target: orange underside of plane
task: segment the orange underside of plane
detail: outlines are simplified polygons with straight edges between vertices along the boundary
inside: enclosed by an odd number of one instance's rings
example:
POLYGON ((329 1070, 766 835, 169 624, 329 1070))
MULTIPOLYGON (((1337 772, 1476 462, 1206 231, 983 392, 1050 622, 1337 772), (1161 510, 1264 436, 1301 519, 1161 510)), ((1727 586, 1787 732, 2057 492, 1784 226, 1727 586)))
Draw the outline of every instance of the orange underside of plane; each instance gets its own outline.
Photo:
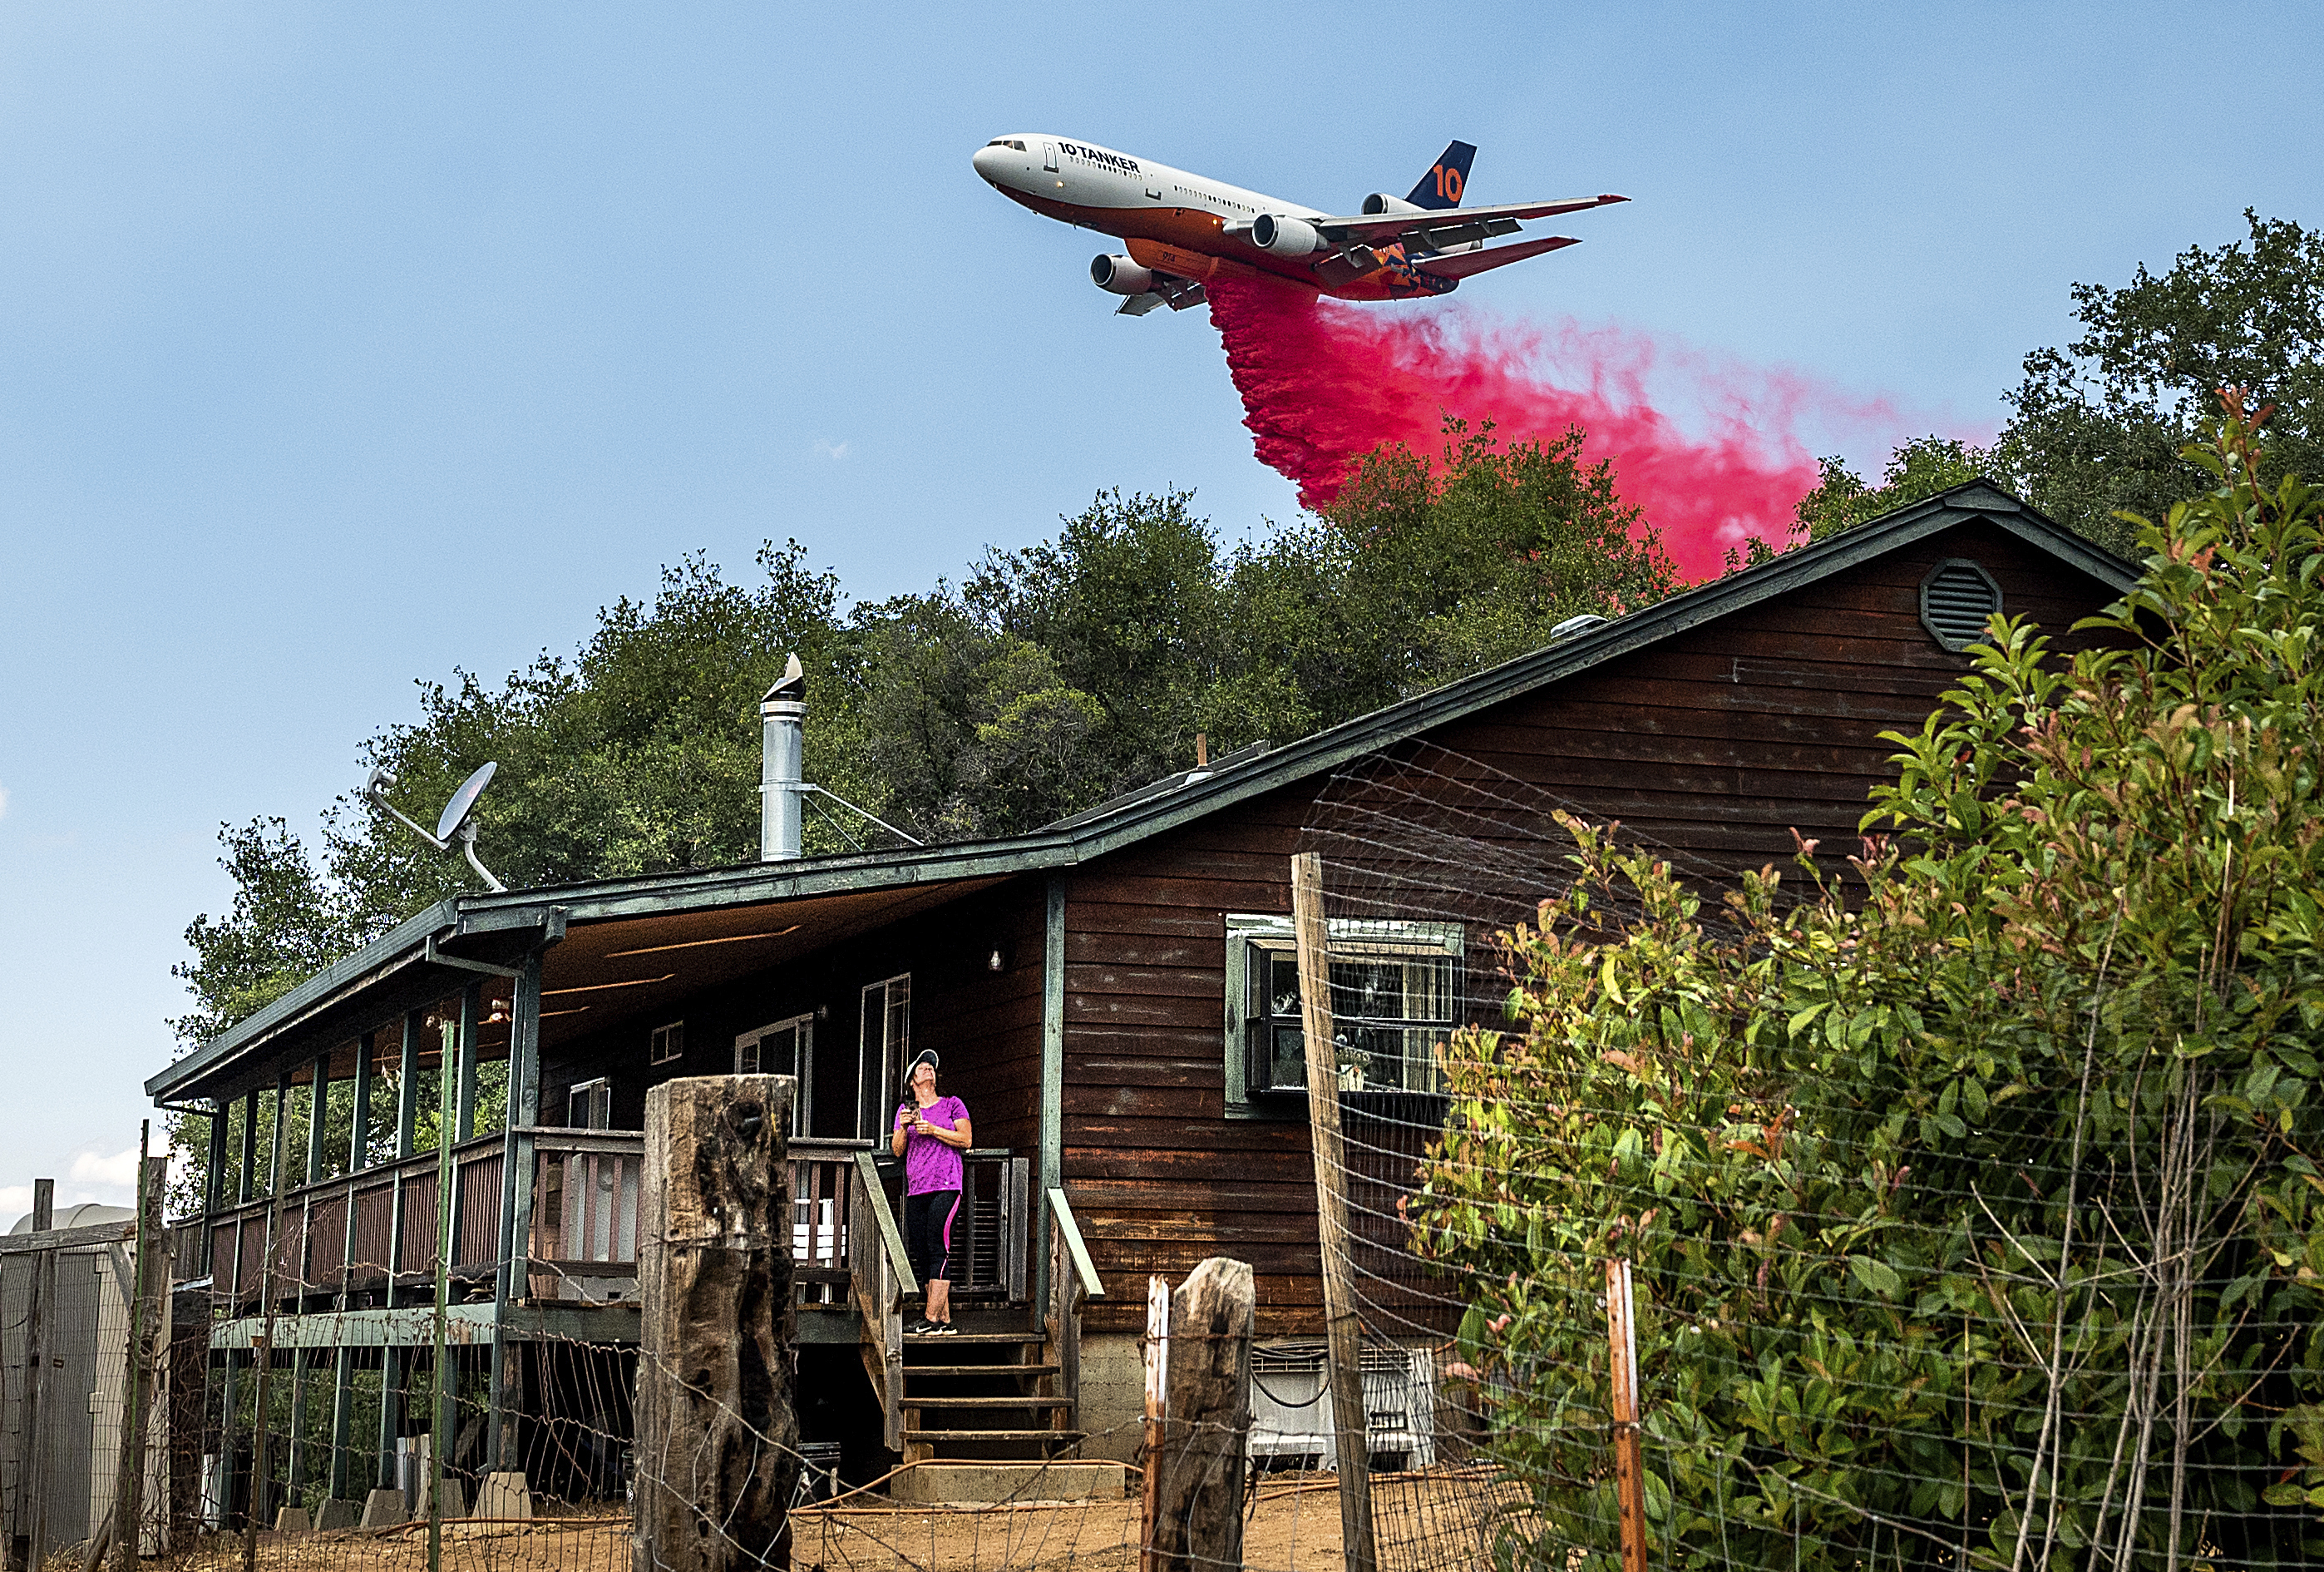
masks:
POLYGON ((1311 258, 1278 259, 1223 236, 1225 219, 1206 210, 1182 207, 1139 208, 1092 208, 1029 195, 1003 188, 1002 193, 1039 214, 1125 240, 1129 255, 1141 266, 1198 282, 1227 277, 1277 279, 1346 301, 1381 301, 1449 292, 1456 281, 1423 274, 1404 261, 1401 247, 1389 247, 1379 253, 1388 264, 1336 287, 1325 287, 1308 267, 1311 258))

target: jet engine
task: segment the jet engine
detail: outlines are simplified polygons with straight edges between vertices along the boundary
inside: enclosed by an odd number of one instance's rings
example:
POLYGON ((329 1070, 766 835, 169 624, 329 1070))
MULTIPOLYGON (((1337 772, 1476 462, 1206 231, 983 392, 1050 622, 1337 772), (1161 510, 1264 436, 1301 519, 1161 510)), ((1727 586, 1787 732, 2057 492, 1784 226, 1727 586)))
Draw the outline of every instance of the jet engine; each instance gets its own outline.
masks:
POLYGON ((1090 269, 1093 282, 1102 289, 1119 295, 1135 296, 1146 293, 1154 289, 1155 274, 1128 256, 1120 254, 1101 254, 1093 259, 1090 269))
POLYGON ((1301 219, 1261 214, 1253 222, 1250 233, 1252 243, 1273 254, 1301 257, 1323 248, 1327 243, 1314 226, 1301 219))
POLYGON ((1386 193, 1372 193, 1363 198, 1360 209, 1361 215, 1370 217, 1424 212, 1427 210, 1414 202, 1386 193))

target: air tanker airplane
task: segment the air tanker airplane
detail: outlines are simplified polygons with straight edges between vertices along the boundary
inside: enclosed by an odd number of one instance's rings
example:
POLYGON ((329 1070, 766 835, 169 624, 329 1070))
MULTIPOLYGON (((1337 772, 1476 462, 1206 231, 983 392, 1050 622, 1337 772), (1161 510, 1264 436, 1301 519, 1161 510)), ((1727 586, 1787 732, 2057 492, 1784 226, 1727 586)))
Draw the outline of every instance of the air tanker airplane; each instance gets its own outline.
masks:
POLYGON ((1405 199, 1377 192, 1363 199, 1359 216, 1339 217, 1072 139, 1041 133, 996 137, 973 155, 976 172, 1009 198, 1043 215, 1125 239, 1128 254, 1100 254, 1090 266, 1098 287, 1125 298, 1119 312, 1139 316, 1165 303, 1178 310, 1204 302, 1206 280, 1272 275, 1342 300, 1377 301, 1448 293, 1467 276, 1579 243, 1572 236, 1546 236, 1488 249, 1487 238, 1519 232, 1521 220, 1553 217, 1627 200, 1617 195, 1475 208, 1460 207, 1476 149, 1455 140, 1405 199))

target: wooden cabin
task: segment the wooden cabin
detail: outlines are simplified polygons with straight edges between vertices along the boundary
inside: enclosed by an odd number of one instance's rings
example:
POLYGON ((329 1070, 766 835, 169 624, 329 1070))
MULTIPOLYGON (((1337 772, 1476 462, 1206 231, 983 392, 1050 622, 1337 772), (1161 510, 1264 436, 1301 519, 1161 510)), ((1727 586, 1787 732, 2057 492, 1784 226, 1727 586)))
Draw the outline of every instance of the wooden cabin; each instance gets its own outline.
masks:
MULTIPOLYGON (((1146 1280, 1224 1253, 1255 1267, 1262 1338, 1317 1335, 1322 1310, 1305 1095, 1266 1062, 1277 1034, 1259 976, 1284 949, 1290 855, 1341 834, 1344 866, 1365 856, 1344 813, 1417 823, 1460 792, 1560 804, 1667 851, 1708 879, 1791 857, 1794 832, 1852 849, 1868 788, 1891 772, 1882 731, 1915 727, 1962 671, 1987 613, 2029 615, 2059 637, 2132 583, 2131 569, 1980 481, 1289 745, 1249 748, 1026 837, 464 896, 436 904, 152 1078, 155 1101, 215 1110, 207 1237, 217 1380, 243 1382, 270 1307, 274 1364, 333 1424, 286 1463, 293 1481, 358 1497, 410 1429, 389 1401, 357 1414, 349 1385, 392 1388, 429 1335, 439 1196, 435 1132, 449 1126, 456 1378, 489 1420, 463 1431, 461 1468, 528 1471, 558 1494, 607 1487, 604 1478, 539 1478, 549 1450, 530 1438, 593 1401, 599 1428, 626 1423, 613 1375, 576 1376, 577 1351, 633 1348, 637 1180, 644 1093, 662 1077, 747 1070, 792 1075, 798 1345, 807 1437, 847 1443, 858 1475, 886 1454, 1042 1456, 1074 1442, 1122 1459, 1134 1451, 1146 1280), (976 1121, 955 1291, 988 1339, 978 1356, 1017 1366, 965 1420, 917 1406, 884 1134, 908 1050, 927 1045, 976 1121), (276 1203, 282 1219, 271 1262, 262 1242, 276 1203)), ((1406 948, 1489 976, 1489 933, 1442 920, 1414 924, 1406 948)), ((1416 1058, 1381 1074, 1380 1096, 1427 1096, 1416 1058)), ((1439 866, 1461 874, 1462 838, 1436 824, 1439 866)), ((1380 1146, 1383 1185, 1411 1158, 1380 1146)), ((1403 1022, 1425 1043, 1452 1021, 1403 1022)), ((1355 1122, 1369 1087, 1343 1094, 1355 1122)))

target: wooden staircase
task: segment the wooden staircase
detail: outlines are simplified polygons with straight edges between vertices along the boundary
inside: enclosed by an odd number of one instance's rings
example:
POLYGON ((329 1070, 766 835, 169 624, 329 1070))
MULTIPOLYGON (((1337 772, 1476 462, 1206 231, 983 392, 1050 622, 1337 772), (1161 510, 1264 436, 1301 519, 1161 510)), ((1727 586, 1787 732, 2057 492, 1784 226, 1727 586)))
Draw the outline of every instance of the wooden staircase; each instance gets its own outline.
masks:
MULTIPOLYGON (((847 1183, 846 1291, 856 1310, 862 1366, 881 1409, 882 1442, 909 1462, 1047 1463, 1086 1438, 1077 1428, 1081 1306, 1103 1291, 1062 1188, 1045 1192, 1050 1217, 1047 1302, 1017 1301, 982 1309, 955 1300, 956 1334, 908 1336, 902 1331, 904 1305, 919 1292, 871 1152, 856 1151, 847 1183)), ((1021 1262, 1008 1263, 1012 1299, 1027 1273, 1021 1262)))
POLYGON ((1024 1311, 964 1311, 955 1308, 960 1332, 946 1336, 906 1336, 902 1345, 902 1437, 905 1461, 1043 1462, 1084 1438, 1084 1432, 1067 1428, 1074 1400, 1059 1392, 1060 1364, 1041 1362, 1047 1336, 1041 1331, 1009 1328, 1008 1322, 1025 1320, 1024 1311))

